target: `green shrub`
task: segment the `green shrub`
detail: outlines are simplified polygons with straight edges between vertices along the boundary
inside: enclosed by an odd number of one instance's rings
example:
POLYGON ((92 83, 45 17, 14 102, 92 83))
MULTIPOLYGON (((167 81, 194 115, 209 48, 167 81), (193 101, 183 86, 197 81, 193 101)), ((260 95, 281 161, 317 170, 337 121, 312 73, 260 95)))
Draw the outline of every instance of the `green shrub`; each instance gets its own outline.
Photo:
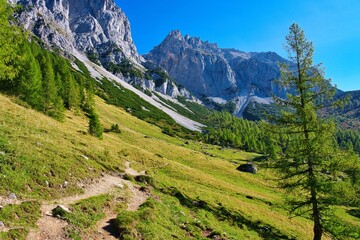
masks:
POLYGON ((121 133, 121 129, 120 131, 118 124, 112 124, 110 129, 105 129, 104 132, 110 132, 117 133, 121 133))

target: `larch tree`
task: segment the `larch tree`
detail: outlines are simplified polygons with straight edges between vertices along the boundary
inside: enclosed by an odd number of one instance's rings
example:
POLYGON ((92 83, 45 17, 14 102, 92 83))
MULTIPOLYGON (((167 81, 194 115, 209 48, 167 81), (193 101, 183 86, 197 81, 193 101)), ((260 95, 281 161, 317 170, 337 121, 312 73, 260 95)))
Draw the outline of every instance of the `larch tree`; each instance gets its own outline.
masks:
POLYGON ((21 38, 21 33, 19 29, 13 26, 11 26, 10 21, 13 11, 13 10, 6 0, 0 0, 0 80, 6 80, 6 81, 14 79, 16 77, 18 70, 14 66, 14 61, 19 61, 20 56, 18 55, 16 50, 21 38))
POLYGON ((42 72, 42 82, 43 102, 42 107, 43 105, 43 112, 57 119, 61 120, 63 117, 64 108, 63 105, 63 101, 58 93, 58 86, 57 88, 53 65, 51 60, 51 56, 50 52, 45 52, 38 55, 38 59, 42 72))
POLYGON ((40 66, 32 53, 29 43, 25 41, 20 46, 20 50, 22 54, 23 61, 19 62, 19 74, 15 79, 17 91, 21 99, 22 99, 28 103, 36 109, 41 109, 42 105, 42 76, 40 66))
POLYGON ((277 83, 290 90, 286 98, 274 97, 275 102, 283 109, 280 115, 273 117, 272 130, 282 136, 277 139, 282 139, 282 149, 277 153, 273 163, 279 174, 279 185, 290 193, 287 198, 291 213, 297 216, 305 216, 311 218, 313 222, 314 240, 320 240, 324 232, 327 209, 330 205, 335 204, 331 193, 338 183, 339 179, 336 175, 344 159, 338 150, 334 135, 335 128, 334 124, 330 119, 320 117, 320 111, 325 108, 338 107, 343 104, 342 101, 332 101, 336 88, 332 87, 330 80, 325 79, 323 70, 320 65, 313 65, 313 45, 305 37, 303 30, 296 24, 292 24, 287 35, 285 48, 289 54, 289 58, 294 64, 288 65, 280 64, 281 76, 277 83))

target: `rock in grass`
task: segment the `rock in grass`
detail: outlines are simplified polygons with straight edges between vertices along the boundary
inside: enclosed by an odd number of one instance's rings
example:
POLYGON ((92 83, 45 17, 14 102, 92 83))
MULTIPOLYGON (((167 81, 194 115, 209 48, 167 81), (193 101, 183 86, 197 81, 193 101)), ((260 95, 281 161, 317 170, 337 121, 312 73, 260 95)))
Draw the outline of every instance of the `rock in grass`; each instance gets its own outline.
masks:
POLYGON ((3 228, 5 228, 5 226, 3 222, 1 220, 0 223, 0 229, 3 228))
POLYGON ((116 187, 122 189, 124 189, 124 185, 119 183, 118 184, 114 184, 115 186, 116 187))
POLYGON ((9 196, 9 198, 13 200, 17 200, 17 196, 13 193, 10 193, 9 196))
POLYGON ((257 171, 257 167, 252 163, 250 162, 246 164, 242 164, 236 169, 243 172, 244 172, 253 173, 251 174, 256 174, 258 170, 257 171))
POLYGON ((52 216, 57 218, 64 219, 66 215, 66 213, 71 213, 71 212, 66 206, 62 205, 58 205, 57 207, 52 210, 52 216))

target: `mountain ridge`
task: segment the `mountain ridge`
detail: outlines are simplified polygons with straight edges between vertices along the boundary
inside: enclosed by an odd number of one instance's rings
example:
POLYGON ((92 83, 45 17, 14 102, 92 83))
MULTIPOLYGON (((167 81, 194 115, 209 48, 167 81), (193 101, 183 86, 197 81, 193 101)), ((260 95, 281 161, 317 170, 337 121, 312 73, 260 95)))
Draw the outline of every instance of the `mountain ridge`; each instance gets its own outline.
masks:
POLYGON ((271 97, 273 92, 277 95, 281 96, 285 95, 286 90, 275 84, 274 80, 280 76, 280 71, 278 66, 278 62, 287 63, 291 63, 274 52, 245 52, 234 49, 225 49, 219 48, 217 44, 204 41, 197 37, 185 36, 178 30, 172 30, 165 38, 162 42, 147 54, 143 55, 146 60, 155 62, 165 69, 176 82, 182 85, 200 99, 205 98, 209 99, 216 98, 220 98, 227 102, 235 104, 234 114, 240 116, 243 110, 251 100, 253 96, 264 98, 271 97))

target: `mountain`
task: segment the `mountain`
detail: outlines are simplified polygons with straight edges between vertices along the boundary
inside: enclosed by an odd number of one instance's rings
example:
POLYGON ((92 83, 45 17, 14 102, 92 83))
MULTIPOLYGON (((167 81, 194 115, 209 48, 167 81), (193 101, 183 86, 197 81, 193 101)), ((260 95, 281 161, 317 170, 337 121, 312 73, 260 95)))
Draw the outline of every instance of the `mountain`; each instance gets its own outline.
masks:
MULTIPOLYGON (((272 94, 284 96, 286 89, 275 84, 273 80, 279 77, 278 62, 292 64, 274 52, 244 52, 234 49, 222 49, 215 44, 204 41, 196 37, 184 36, 178 31, 172 31, 159 46, 155 47, 150 53, 144 56, 139 55, 132 39, 130 24, 124 12, 115 4, 114 0, 22 0, 7 0, 10 2, 22 6, 16 10, 16 17, 25 28, 33 33, 42 40, 48 48, 52 49, 71 59, 77 58, 85 63, 94 77, 100 80, 104 77, 114 79, 122 84, 129 83, 144 92, 148 91, 160 93, 169 96, 178 104, 176 97, 184 97, 189 100, 222 110, 227 110, 241 117, 248 106, 259 104, 268 104, 272 102, 272 94)), ((170 110, 156 95, 149 98, 142 94, 145 99, 162 108, 170 110)))
POLYGON ((219 48, 216 44, 203 41, 199 38, 187 35, 183 36, 180 31, 174 30, 168 35, 161 44, 144 56, 146 60, 156 63, 163 67, 176 82, 182 85, 199 98, 211 100, 213 102, 222 104, 227 103, 232 103, 236 105, 233 111, 235 115, 240 115, 249 102, 253 101, 268 102, 273 92, 277 95, 283 96, 286 90, 276 85, 273 80, 278 78, 280 74, 278 63, 290 63, 274 52, 247 53, 234 49, 225 49, 219 48))
MULTIPOLYGON (((162 94, 135 88, 126 82, 151 84, 157 89, 173 84, 182 91, 186 91, 174 82, 163 69, 154 63, 143 61, 139 66, 135 59, 125 58, 118 63, 112 62, 107 66, 115 75, 106 70, 103 63, 98 62, 71 42, 73 48, 66 49, 66 45, 50 45, 52 28, 51 22, 40 22, 39 29, 48 27, 51 35, 37 33, 43 41, 31 34, 18 34, 22 29, 9 24, 8 18, 11 14, 4 0, 0 0, 0 42, 9 44, 0 44, 0 52, 4 57, 0 63, 0 222, 0 239, 231 239, 312 239, 312 222, 310 217, 288 219, 292 216, 284 211, 285 192, 269 183, 269 179, 275 179, 274 172, 265 169, 269 162, 257 153, 275 149, 271 141, 271 134, 260 124, 235 117, 229 113, 212 111, 182 97, 175 99, 162 94), (240 166, 256 166, 257 175, 235 170, 240 166), (3 65, 19 72, 12 77, 4 69, 3 65), (188 118, 207 124, 207 128, 188 118), (253 152, 245 152, 237 148, 253 152), (62 53, 69 59, 63 58, 62 53)), ((335 175, 339 188, 329 190, 338 206, 333 206, 335 230, 326 233, 326 237, 356 239, 360 237, 358 192, 348 191, 348 185, 354 185, 359 167, 350 159, 346 159, 350 171, 335 175)), ((360 137, 344 131, 342 135, 350 139, 343 143, 345 147, 360 146, 360 137)), ((36 11, 31 4, 18 9, 19 19, 26 12, 36 11)), ((235 58, 240 53, 229 50, 227 58, 235 58)), ((68 40, 60 30, 58 39, 68 40)), ((67 8, 73 8, 67 2, 63 1, 67 8)), ((53 17, 43 15, 44 21, 53 17)))
POLYGON ((116 6, 113 0, 99 0, 95 1, 91 0, 11 0, 12 3, 16 3, 23 6, 22 10, 19 14, 18 18, 25 28, 39 37, 49 46, 59 48, 67 53, 71 53, 75 50, 89 54, 95 55, 102 64, 107 63, 111 61, 119 63, 124 59, 130 59, 134 62, 139 63, 143 61, 142 57, 138 54, 132 39, 129 20, 121 10, 120 8, 116 6))
MULTIPOLYGON (((172 117, 180 124, 192 130, 199 130, 200 125, 182 116, 172 108, 167 105, 151 92, 168 95, 173 98, 180 96, 192 101, 199 102, 193 95, 184 88, 175 83, 161 67, 144 59, 138 53, 132 39, 129 20, 119 7, 115 5, 115 0, 7 0, 12 4, 18 4, 15 17, 24 28, 42 40, 45 46, 73 61, 77 59, 84 64, 93 77, 101 81, 104 77, 114 81, 138 95, 143 99, 172 117), (143 93, 150 91, 150 96, 143 93), (127 85, 131 83, 134 87, 127 85)), ((177 100, 172 100, 177 104, 177 100)))
POLYGON ((201 103, 200 98, 207 106, 228 110, 236 115, 241 116, 245 108, 252 102, 270 103, 273 92, 281 96, 286 91, 272 82, 279 76, 278 62, 287 62, 274 52, 260 53, 247 53, 232 49, 221 49, 215 44, 203 41, 199 38, 184 36, 178 31, 172 31, 161 44, 144 57, 139 55, 132 39, 130 24, 124 12, 117 6, 113 0, 99 0, 95 1, 85 0, 8 0, 23 6, 17 12, 17 19, 30 31, 42 40, 47 46, 60 52, 69 58, 75 56, 83 61, 89 60, 107 70, 123 81, 127 82, 140 89, 164 94, 173 98, 184 97, 189 100, 201 103), (87 57, 79 57, 79 54, 87 57))
MULTIPOLYGON (((342 129, 352 129, 357 131, 360 132, 360 89, 355 91, 339 92, 336 96, 337 99, 346 98, 348 98, 348 104, 342 109, 337 110, 335 113, 338 119, 339 125, 340 125, 342 129)), ((332 111, 330 110, 330 112, 334 112, 332 111)))

